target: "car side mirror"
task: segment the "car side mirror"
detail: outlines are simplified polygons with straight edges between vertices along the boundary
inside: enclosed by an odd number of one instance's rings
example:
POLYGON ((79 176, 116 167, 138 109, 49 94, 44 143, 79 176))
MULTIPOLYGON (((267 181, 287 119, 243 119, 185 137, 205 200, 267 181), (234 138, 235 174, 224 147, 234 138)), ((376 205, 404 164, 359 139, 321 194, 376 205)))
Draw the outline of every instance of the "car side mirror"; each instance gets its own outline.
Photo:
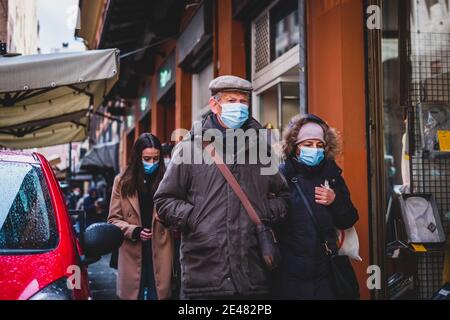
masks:
POLYGON ((122 231, 117 226, 106 223, 95 223, 87 227, 82 236, 82 247, 85 255, 82 257, 82 261, 85 265, 93 263, 99 260, 103 255, 108 254, 117 249, 122 245, 124 238, 122 231))

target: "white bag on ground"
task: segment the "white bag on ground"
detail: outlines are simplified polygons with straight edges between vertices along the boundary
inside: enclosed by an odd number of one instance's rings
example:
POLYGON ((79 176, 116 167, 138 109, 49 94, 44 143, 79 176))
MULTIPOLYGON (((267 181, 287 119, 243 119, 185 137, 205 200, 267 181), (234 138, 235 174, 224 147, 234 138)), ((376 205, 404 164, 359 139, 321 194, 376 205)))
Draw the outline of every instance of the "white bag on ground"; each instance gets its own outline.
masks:
POLYGON ((347 255, 351 259, 362 262, 362 259, 359 254, 359 241, 357 233, 355 227, 344 230, 337 230, 338 242, 338 255, 347 255))

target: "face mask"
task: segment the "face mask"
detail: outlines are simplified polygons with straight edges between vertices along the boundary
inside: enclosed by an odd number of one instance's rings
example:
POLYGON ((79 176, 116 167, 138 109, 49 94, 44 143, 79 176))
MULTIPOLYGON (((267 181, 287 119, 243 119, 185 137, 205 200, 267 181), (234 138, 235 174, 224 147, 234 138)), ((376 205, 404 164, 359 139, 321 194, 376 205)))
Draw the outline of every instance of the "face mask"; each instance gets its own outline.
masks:
POLYGON ((166 169, 167 168, 170 162, 170 158, 165 158, 164 161, 166 169))
POLYGON ((157 162, 153 163, 149 163, 144 161, 142 161, 144 169, 145 174, 150 175, 151 175, 156 171, 158 167, 158 163, 157 162))
POLYGON ((323 148, 319 148, 301 147, 300 152, 300 154, 297 160, 300 162, 312 167, 316 166, 320 164, 324 158, 324 150, 323 148))
POLYGON ((249 117, 249 113, 248 106, 244 104, 240 103, 230 103, 226 104, 222 104, 222 114, 219 116, 222 121, 228 128, 235 129, 241 128, 243 124, 247 121, 249 117))

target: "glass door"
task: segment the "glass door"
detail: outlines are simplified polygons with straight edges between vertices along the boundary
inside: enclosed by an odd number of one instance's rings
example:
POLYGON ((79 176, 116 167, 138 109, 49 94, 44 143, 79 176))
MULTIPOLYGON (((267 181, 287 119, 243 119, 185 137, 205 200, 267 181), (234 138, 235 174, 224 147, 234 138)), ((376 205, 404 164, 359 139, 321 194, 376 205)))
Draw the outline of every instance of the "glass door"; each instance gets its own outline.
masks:
POLYGON ((371 162, 371 184, 372 242, 373 260, 381 269, 384 284, 376 297, 390 299, 429 299, 441 286, 444 274, 444 246, 438 243, 424 243, 412 240, 412 233, 421 230, 432 235, 442 229, 444 237, 450 233, 450 154, 445 148, 450 132, 450 70, 450 5, 448 1, 432 0, 367 0, 367 5, 378 6, 382 13, 382 29, 367 30, 368 54, 369 127, 371 162), (424 228, 420 228, 418 217, 420 197, 425 197, 433 208, 429 210, 431 222, 424 228), (407 207, 408 197, 414 197, 415 205, 407 207))
POLYGON ((259 95, 259 107, 260 113, 259 115, 261 124, 267 128, 280 129, 281 133, 287 126, 291 118, 300 112, 299 93, 299 82, 279 82, 279 83, 266 90, 259 95))

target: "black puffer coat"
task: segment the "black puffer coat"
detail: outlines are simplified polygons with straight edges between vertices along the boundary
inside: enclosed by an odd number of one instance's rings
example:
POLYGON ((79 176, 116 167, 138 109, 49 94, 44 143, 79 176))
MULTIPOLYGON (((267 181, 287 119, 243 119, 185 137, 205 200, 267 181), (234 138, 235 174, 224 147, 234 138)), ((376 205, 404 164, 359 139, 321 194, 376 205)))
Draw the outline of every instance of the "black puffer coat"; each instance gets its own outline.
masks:
POLYGON ((325 253, 324 247, 303 201, 291 181, 291 177, 296 177, 312 208, 314 214, 319 223, 332 250, 336 250, 336 229, 346 229, 352 227, 358 219, 358 213, 351 201, 349 191, 341 175, 342 171, 333 160, 324 160, 318 167, 312 168, 299 163, 296 159, 290 158, 280 168, 290 186, 290 205, 287 217, 278 231, 282 255, 282 263, 275 276, 274 286, 276 297, 286 299, 335 299, 329 260, 325 253), (315 188, 323 184, 327 179, 331 189, 335 190, 336 196, 335 201, 328 207, 315 203, 315 188))
MULTIPOLYGON (((240 201, 222 175, 215 164, 177 164, 179 157, 183 157, 183 152, 198 148, 191 139, 186 139, 177 145, 174 156, 158 189, 154 199, 158 213, 168 227, 176 228, 182 231, 181 250, 182 289, 186 298, 226 297, 235 295, 248 296, 267 295, 269 291, 268 273, 261 257, 254 224, 250 219, 240 201)), ((262 163, 252 164, 234 164, 229 167, 262 220, 272 224, 286 216, 289 196, 289 188, 275 166, 274 175, 261 175, 262 163)), ((249 118, 243 128, 247 133, 251 128, 257 131, 263 128, 254 120, 249 118)), ((217 128, 212 114, 204 121, 202 131, 217 128)), ((256 152, 256 144, 246 144, 245 153, 256 152)))

